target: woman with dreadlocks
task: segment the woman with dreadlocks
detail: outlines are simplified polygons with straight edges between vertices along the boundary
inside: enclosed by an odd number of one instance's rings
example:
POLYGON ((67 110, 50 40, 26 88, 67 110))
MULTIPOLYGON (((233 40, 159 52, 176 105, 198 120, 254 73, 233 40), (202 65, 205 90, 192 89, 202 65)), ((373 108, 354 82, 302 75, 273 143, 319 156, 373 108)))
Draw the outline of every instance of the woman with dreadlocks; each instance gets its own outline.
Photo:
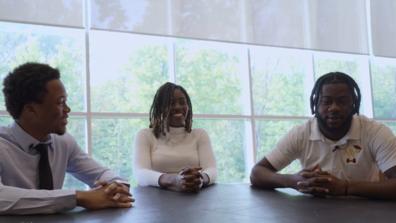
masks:
POLYGON ((192 129, 192 107, 190 98, 185 89, 178 85, 168 82, 161 86, 156 93, 150 111, 150 123, 149 128, 141 130, 136 137, 135 143, 134 166, 134 173, 139 185, 144 186, 156 186, 170 190, 188 192, 197 192, 203 187, 207 186, 215 182, 217 173, 215 160, 209 137, 203 129, 192 129))

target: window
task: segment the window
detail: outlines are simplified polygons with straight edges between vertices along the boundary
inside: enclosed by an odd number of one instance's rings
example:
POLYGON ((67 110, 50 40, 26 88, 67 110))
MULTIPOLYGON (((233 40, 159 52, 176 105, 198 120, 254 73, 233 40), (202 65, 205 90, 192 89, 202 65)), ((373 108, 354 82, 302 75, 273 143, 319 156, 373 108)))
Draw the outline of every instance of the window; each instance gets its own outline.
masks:
MULTIPOLYGON (((15 67, 25 62, 33 61, 36 62, 47 63, 59 69, 61 73, 61 77, 68 93, 68 103, 73 111, 83 111, 85 98, 85 74, 84 33, 80 30, 65 28, 57 28, 33 25, 6 23, 0 22, 0 43, 1 47, 0 56, 2 62, 0 65, 0 78, 2 78, 15 67)), ((3 94, 0 95, 0 109, 5 110, 3 94)))
MULTIPOLYGON (((396 133, 396 98, 396 62, 393 44, 394 27, 390 27, 394 2, 389 0, 379 3, 371 1, 303 1, 294 4, 286 0, 250 1, 234 0, 133 1, 121 0, 108 1, 100 0, 69 1, 59 0, 38 0, 33 4, 22 0, 0 1, 0 80, 17 65, 30 61, 46 63, 59 68, 68 96, 68 103, 72 109, 68 130, 74 136, 81 147, 102 164, 109 167, 135 185, 132 166, 134 137, 138 130, 148 127, 148 113, 155 93, 159 86, 168 81, 183 85, 191 97, 194 116, 193 128, 205 128, 210 137, 217 161, 219 182, 248 182, 251 167, 274 147, 279 139, 294 126, 301 124, 311 117, 309 99, 315 79, 328 72, 339 71, 350 74, 359 84, 362 95, 361 113, 385 123, 396 133)), ((3 94, 0 98, 0 125, 6 125, 13 122, 5 110, 3 94)), ((83 184, 68 175, 65 182, 65 188, 85 188, 83 184)), ((295 162, 283 172, 291 173, 299 171, 300 164, 295 162)))
POLYGON ((312 63, 312 57, 310 53, 300 52, 293 50, 285 50, 263 47, 256 47, 251 49, 251 67, 252 83, 253 103, 255 115, 272 115, 305 116, 310 114, 309 103, 310 90, 313 86, 312 63))
POLYGON ((91 49, 90 53, 91 57, 91 103, 92 111, 99 112, 147 113, 149 109, 156 90, 159 86, 170 79, 169 72, 169 58, 168 39, 164 38, 154 38, 129 34, 110 33, 101 31, 93 31, 91 39, 91 49))
POLYGON ((204 128, 209 134, 216 159, 218 171, 218 182, 241 182, 247 179, 249 176, 250 169, 246 169, 246 157, 245 150, 248 138, 245 132, 246 125, 250 124, 244 120, 228 120, 206 119, 195 119, 193 126, 197 128, 204 128))
MULTIPOLYGON (((274 148, 279 140, 284 136, 286 132, 294 126, 301 124, 307 120, 299 120, 260 120, 256 121, 257 146, 257 161, 260 160, 274 148)), ((298 169, 294 169, 295 172, 299 171, 298 169)))
MULTIPOLYGON (((69 122, 67 126, 67 132, 71 134, 76 140, 82 149, 86 151, 86 137, 87 139, 86 130, 86 122, 85 118, 78 117, 74 116, 74 117, 69 118, 69 122)), ((67 173, 65 179, 64 184, 64 188, 75 189, 82 189, 86 188, 86 185, 80 181, 76 179, 70 174, 67 173)))
POLYGON ((243 94, 248 90, 248 77, 245 60, 246 56, 245 49, 239 46, 228 44, 211 43, 199 41, 186 41, 178 40, 175 45, 176 61, 176 81, 187 89, 193 102, 193 112, 199 114, 250 114, 247 94, 243 94))
POLYGON ((396 119, 396 97, 395 99, 396 91, 396 60, 392 59, 384 59, 378 58, 371 62, 371 75, 373 91, 373 97, 374 117, 381 119, 396 119))
POLYGON ((120 176, 130 180, 130 184, 137 185, 133 177, 132 178, 133 173, 132 164, 133 158, 132 151, 135 135, 141 129, 148 127, 148 119, 137 119, 115 118, 96 118, 92 120, 92 125, 93 133, 92 131, 93 148, 95 148, 92 152, 95 159, 104 165, 110 168, 120 176))

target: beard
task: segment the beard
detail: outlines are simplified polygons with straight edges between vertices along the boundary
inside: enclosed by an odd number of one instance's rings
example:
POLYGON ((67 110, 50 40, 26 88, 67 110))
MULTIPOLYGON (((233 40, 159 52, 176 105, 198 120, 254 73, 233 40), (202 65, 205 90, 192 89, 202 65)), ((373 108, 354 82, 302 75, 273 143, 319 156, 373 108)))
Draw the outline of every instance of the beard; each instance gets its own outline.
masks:
POLYGON ((355 113, 353 110, 346 118, 342 124, 338 127, 332 127, 328 126, 326 120, 317 112, 315 113, 315 117, 317 118, 320 128, 325 130, 326 131, 330 132, 337 131, 348 131, 350 127, 352 122, 353 116, 355 113))

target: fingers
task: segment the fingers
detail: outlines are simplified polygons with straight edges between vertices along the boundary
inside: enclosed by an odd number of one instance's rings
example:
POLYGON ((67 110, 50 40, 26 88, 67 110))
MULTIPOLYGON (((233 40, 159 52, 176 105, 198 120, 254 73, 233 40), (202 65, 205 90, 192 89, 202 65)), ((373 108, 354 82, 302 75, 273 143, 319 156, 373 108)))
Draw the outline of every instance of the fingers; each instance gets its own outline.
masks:
POLYGON ((182 169, 182 170, 178 173, 182 175, 191 174, 189 175, 199 173, 200 169, 201 170, 203 169, 200 167, 186 167, 182 169))
POLYGON ((131 203, 135 201, 135 200, 132 196, 128 196, 120 194, 117 193, 116 195, 112 197, 112 200, 116 202, 120 202, 123 203, 127 202, 131 203))
POLYGON ((202 187, 203 183, 203 179, 198 177, 192 177, 190 178, 186 177, 181 180, 181 190, 187 192, 195 192, 199 191, 202 187))
POLYGON ((196 174, 192 175, 184 175, 180 177, 180 180, 184 183, 192 183, 197 184, 202 183, 200 182, 204 179, 203 178, 201 174, 196 174))
POLYGON ((117 200, 118 201, 113 201, 113 205, 111 206, 115 207, 124 208, 129 208, 133 206, 134 199, 132 197, 122 196, 123 197, 117 200))
POLYGON ((317 173, 313 172, 301 172, 300 175, 301 176, 305 178, 310 178, 318 176, 317 175, 317 173))
POLYGON ((131 196, 130 191, 129 193, 129 188, 125 185, 120 183, 114 182, 113 182, 105 188, 104 192, 109 195, 114 196, 114 194, 118 193, 128 195, 126 196, 131 196))
POLYGON ((183 185, 187 187, 192 187, 199 186, 202 182, 202 180, 201 179, 197 179, 193 181, 183 181, 182 184, 183 185))
POLYGON ((330 175, 327 171, 323 171, 323 170, 319 168, 314 168, 316 169, 310 170, 312 171, 308 170, 305 169, 300 172, 299 175, 305 178, 309 178, 323 176, 330 176, 330 175))
POLYGON ((103 181, 98 180, 94 182, 94 188, 99 188, 104 187, 109 184, 107 183, 109 182, 103 181))
POLYGON ((198 178, 190 181, 182 180, 181 184, 186 186, 188 187, 192 187, 198 185, 200 185, 202 183, 202 179, 198 178))
POLYGON ((179 190, 185 192, 197 192, 202 188, 203 182, 203 177, 201 172, 199 172, 203 169, 200 167, 184 167, 178 174, 178 186, 179 190))
POLYGON ((331 183, 331 179, 327 177, 314 177, 316 178, 311 178, 307 180, 297 182, 297 186, 298 190, 299 191, 303 193, 316 194, 321 194, 325 193, 325 194, 329 193, 329 188, 328 190, 327 185, 330 181, 331 183))
POLYGON ((131 195, 121 194, 122 193, 117 193, 112 197, 107 199, 110 199, 113 207, 126 208, 132 207, 132 205, 135 200, 131 195))
POLYGON ((312 169, 312 171, 320 171, 318 172, 322 171, 321 166, 320 168, 319 164, 315 165, 312 169))
POLYGON ((132 202, 134 202, 133 196, 129 196, 124 194, 114 194, 114 197, 109 196, 105 191, 105 187, 102 187, 98 189, 93 189, 89 191, 77 191, 76 194, 77 205, 91 210, 95 210, 100 209, 112 207, 122 207, 126 208, 128 207, 132 207, 132 202))
POLYGON ((199 180, 203 178, 201 173, 193 173, 195 174, 182 175, 181 178, 182 179, 185 181, 191 182, 192 181, 199 180))
POLYGON ((326 176, 320 175, 322 176, 309 178, 308 179, 300 181, 297 182, 297 190, 303 193, 306 193, 311 194, 317 196, 325 196, 327 195, 334 194, 335 190, 335 186, 333 178, 330 176, 326 176))
POLYGON ((114 182, 110 184, 105 187, 104 192, 108 198, 115 202, 119 202, 123 203, 124 202, 128 202, 130 203, 134 201, 131 194, 130 195, 129 188, 125 185, 121 184, 121 183, 114 182))
POLYGON ((319 186, 324 185, 331 182, 332 181, 331 178, 327 177, 315 177, 307 180, 297 182, 297 186, 300 187, 308 187, 319 186))

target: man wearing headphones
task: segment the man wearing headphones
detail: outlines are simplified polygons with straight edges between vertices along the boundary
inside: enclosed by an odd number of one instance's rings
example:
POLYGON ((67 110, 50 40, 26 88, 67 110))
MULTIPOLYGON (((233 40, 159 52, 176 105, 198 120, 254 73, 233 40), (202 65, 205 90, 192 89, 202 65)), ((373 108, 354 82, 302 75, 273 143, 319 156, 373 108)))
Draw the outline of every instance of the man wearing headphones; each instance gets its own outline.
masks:
POLYGON ((361 98, 360 89, 354 80, 346 74, 339 72, 333 72, 324 75, 317 80, 313 89, 310 100, 313 117, 303 124, 295 127, 279 141, 275 148, 253 167, 251 174, 251 185, 264 189, 285 188, 293 188, 301 192, 318 196, 358 196, 381 199, 396 199, 396 139, 390 129, 384 125, 359 114, 359 110, 361 98), (303 170, 295 174, 284 174, 276 173, 296 159, 300 160, 303 170))

